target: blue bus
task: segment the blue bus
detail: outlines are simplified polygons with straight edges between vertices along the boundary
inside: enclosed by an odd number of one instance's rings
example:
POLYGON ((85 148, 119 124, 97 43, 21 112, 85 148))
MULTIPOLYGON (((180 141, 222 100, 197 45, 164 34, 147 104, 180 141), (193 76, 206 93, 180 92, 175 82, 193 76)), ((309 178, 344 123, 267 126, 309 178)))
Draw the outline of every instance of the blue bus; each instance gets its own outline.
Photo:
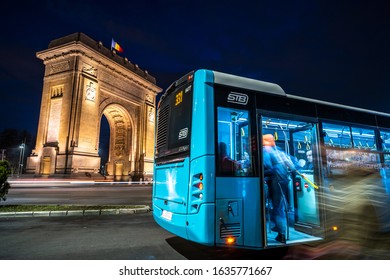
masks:
POLYGON ((261 249, 294 244, 316 242, 345 233, 356 235, 368 242, 379 239, 377 234, 389 232, 390 154, 390 114, 373 111, 286 94, 279 85, 214 71, 201 69, 188 73, 170 85, 160 99, 157 110, 156 139, 152 202, 154 219, 161 227, 182 238, 209 246, 229 246, 254 249, 261 249), (286 223, 285 241, 278 240, 274 230, 273 211, 275 207, 269 197, 269 188, 265 176, 262 140, 263 135, 272 135, 278 149, 288 155, 296 168, 288 174, 288 187, 283 192, 283 199, 286 223))

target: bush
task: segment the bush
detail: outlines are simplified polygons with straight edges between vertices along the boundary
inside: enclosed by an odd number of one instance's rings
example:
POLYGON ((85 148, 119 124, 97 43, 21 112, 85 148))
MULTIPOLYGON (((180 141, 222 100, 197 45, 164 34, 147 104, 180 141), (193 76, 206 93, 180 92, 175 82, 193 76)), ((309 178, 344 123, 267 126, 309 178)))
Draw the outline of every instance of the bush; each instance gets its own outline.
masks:
POLYGON ((2 200, 6 200, 6 194, 8 194, 8 191, 10 187, 10 184, 7 182, 8 176, 10 173, 10 166, 8 162, 9 161, 0 161, 0 201, 2 200))

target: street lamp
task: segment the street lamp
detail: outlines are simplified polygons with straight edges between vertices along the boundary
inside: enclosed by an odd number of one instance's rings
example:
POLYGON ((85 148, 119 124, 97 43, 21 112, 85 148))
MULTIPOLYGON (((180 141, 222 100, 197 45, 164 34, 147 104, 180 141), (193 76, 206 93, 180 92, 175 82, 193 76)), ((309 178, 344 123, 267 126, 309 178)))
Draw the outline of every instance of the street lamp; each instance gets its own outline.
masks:
POLYGON ((1 149, 1 160, 3 161, 5 158, 5 153, 6 149, 1 149))
POLYGON ((19 146, 20 150, 19 165, 18 172, 18 176, 17 174, 18 178, 22 173, 23 165, 23 160, 24 156, 25 144, 23 140, 23 143, 19 146))

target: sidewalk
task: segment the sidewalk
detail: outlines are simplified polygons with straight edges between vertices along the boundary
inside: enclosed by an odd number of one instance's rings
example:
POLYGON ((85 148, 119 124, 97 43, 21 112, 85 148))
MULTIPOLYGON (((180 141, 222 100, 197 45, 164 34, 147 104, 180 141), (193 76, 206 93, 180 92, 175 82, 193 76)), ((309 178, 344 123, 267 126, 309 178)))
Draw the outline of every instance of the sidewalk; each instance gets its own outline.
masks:
POLYGON ((0 218, 29 217, 47 217, 70 216, 85 216, 108 215, 128 214, 147 213, 151 211, 150 206, 142 206, 142 207, 131 209, 126 208, 120 209, 111 209, 89 210, 77 210, 55 211, 46 211, 24 212, 0 212, 0 218))

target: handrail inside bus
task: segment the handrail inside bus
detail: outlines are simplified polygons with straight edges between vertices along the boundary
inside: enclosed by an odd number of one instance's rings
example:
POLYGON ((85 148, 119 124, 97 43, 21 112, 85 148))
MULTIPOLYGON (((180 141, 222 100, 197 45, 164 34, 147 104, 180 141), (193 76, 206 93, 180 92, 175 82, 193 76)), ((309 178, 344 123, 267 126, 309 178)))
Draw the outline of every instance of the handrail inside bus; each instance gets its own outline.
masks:
POLYGON ((309 183, 313 188, 318 189, 320 188, 310 180, 303 174, 302 174, 298 171, 295 172, 300 176, 308 183, 309 183))

